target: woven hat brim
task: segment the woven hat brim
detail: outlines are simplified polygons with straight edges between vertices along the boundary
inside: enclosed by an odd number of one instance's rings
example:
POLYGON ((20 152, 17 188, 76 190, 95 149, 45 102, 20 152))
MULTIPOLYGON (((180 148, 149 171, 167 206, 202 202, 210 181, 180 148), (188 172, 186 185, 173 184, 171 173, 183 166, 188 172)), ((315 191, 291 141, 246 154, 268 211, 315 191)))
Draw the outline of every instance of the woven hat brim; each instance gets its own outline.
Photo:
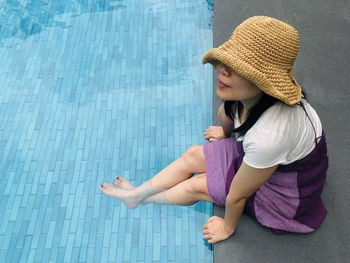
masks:
POLYGON ((202 61, 203 64, 210 63, 215 66, 218 60, 219 61, 226 65, 240 75, 253 83, 264 92, 290 105, 298 103, 301 99, 301 88, 295 79, 292 72, 283 69, 275 68, 267 74, 256 69, 244 61, 236 50, 231 48, 226 48, 224 43, 222 46, 208 50, 204 55, 202 61))

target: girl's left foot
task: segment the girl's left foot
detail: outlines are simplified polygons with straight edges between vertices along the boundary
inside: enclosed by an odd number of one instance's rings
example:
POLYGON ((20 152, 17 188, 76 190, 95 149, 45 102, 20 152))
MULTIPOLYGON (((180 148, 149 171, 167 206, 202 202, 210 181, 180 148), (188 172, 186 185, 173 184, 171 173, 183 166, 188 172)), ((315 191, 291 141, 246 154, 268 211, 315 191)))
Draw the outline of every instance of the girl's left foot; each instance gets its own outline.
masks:
POLYGON ((132 209, 136 208, 139 204, 141 200, 140 200, 136 197, 134 193, 134 189, 126 189, 120 188, 112 184, 106 183, 102 183, 99 187, 100 190, 105 194, 111 197, 114 197, 124 202, 127 206, 128 207, 132 209))

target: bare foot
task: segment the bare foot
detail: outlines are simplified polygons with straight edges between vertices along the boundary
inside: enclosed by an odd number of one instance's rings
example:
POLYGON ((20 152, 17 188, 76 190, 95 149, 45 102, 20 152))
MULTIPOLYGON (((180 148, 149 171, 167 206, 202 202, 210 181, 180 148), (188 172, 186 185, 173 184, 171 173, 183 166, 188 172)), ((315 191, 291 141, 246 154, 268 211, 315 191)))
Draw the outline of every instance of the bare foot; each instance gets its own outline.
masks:
POLYGON ((113 184, 117 187, 124 189, 128 189, 130 190, 135 188, 135 186, 134 186, 126 179, 120 176, 119 176, 114 179, 113 184))
POLYGON ((108 183, 102 183, 99 187, 100 190, 105 194, 111 197, 114 197, 124 202, 127 207, 132 209, 136 208, 139 204, 141 200, 138 200, 134 193, 133 189, 124 189, 108 183))

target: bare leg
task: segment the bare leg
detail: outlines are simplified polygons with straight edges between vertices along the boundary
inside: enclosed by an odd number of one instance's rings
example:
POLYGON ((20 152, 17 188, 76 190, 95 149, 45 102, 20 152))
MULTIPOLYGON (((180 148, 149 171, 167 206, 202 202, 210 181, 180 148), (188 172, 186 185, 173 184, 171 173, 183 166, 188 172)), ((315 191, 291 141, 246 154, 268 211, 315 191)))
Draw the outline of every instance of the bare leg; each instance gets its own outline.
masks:
POLYGON ((150 180, 138 187, 132 188, 130 183, 122 183, 128 189, 118 187, 118 183, 110 184, 106 183, 100 184, 100 190, 106 194, 106 195, 120 199, 130 208, 134 208, 146 198, 150 196, 170 188, 189 178, 195 173, 201 173, 205 172, 205 163, 203 149, 203 145, 198 145, 190 148, 178 159, 168 166, 150 180))
POLYGON ((203 149, 203 145, 191 146, 179 159, 178 159, 165 168, 151 179, 152 185, 156 188, 164 189, 168 189, 181 182, 187 179, 196 173, 205 173, 205 159, 203 149))
POLYGON ((206 174, 204 173, 197 176, 191 178, 182 182, 167 190, 153 195, 145 199, 143 203, 173 204, 178 205, 183 205, 185 206, 192 205, 199 201, 205 201, 214 202, 209 195, 207 188, 206 181, 206 174))

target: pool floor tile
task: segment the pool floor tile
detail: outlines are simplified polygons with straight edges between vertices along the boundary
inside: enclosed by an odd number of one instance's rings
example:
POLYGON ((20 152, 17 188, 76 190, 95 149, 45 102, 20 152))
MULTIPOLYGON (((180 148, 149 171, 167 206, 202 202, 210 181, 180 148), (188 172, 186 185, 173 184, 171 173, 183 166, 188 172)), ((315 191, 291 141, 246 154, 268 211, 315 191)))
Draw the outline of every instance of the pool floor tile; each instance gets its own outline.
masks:
POLYGON ((17 1, 11 0, 0 6, 0 81, 3 87, 0 91, 0 262, 197 262, 213 262, 213 250, 202 238, 202 226, 213 213, 212 204, 201 202, 189 207, 164 206, 148 204, 131 211, 121 202, 103 195, 98 188, 101 182, 112 182, 117 175, 123 176, 138 186, 148 180, 182 154, 189 146, 205 143, 202 133, 212 123, 212 67, 201 63, 202 54, 213 46, 212 32, 213 0, 178 0, 170 1, 154 0, 58 1, 17 1))

